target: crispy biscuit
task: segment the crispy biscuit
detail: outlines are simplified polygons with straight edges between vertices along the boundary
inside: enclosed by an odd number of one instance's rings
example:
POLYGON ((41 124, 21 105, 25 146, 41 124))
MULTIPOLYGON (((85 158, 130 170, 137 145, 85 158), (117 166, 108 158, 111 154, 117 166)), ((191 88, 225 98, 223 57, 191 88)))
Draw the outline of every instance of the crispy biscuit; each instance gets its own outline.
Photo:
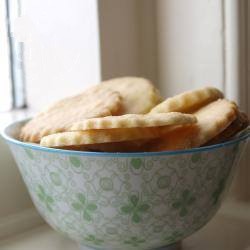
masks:
POLYGON ((189 113, 194 111, 211 102, 223 97, 223 95, 221 91, 213 87, 207 87, 199 89, 182 93, 178 95, 168 98, 164 101, 155 107, 149 113, 180 112, 189 113))
POLYGON ((249 121, 247 116, 246 114, 242 112, 238 112, 237 118, 224 130, 219 134, 213 138, 205 144, 203 145, 206 146, 221 143, 231 139, 232 138, 239 132, 245 129, 249 125, 249 121))
POLYGON ((147 147, 149 151, 162 151, 169 150, 186 149, 200 146, 206 143, 213 138, 219 134, 225 129, 236 119, 237 113, 237 108, 236 104, 225 99, 220 99, 203 107, 193 114, 196 115, 198 122, 191 126, 180 126, 170 131, 160 138, 152 141, 147 147))
POLYGON ((147 114, 128 114, 120 116, 110 116, 98 118, 94 118, 86 119, 80 122, 75 123, 70 127, 70 131, 90 130, 93 129, 104 129, 121 128, 144 127, 151 127, 178 124, 192 123, 195 122, 195 118, 193 115, 185 114, 174 112, 168 112, 170 113, 147 114))
POLYGON ((101 83, 103 87, 113 91, 118 91, 122 97, 122 105, 123 109, 121 110, 120 115, 125 114, 144 114, 149 112, 152 108, 158 104, 163 100, 158 91, 149 80, 143 78, 133 77, 120 77, 122 78, 117 78, 105 81, 101 83))
POLYGON ((147 143, 150 140, 146 139, 140 139, 142 140, 137 140, 125 141, 117 142, 101 143, 97 144, 81 145, 73 146, 59 147, 62 149, 80 151, 85 151, 104 152, 141 152, 143 149, 143 145, 147 143))
POLYGON ((46 136, 42 138, 40 144, 47 147, 60 147, 76 145, 94 144, 101 143, 113 142, 126 141, 141 139, 155 138, 160 136, 161 131, 166 131, 166 127, 162 126, 162 127, 137 128, 127 128, 105 129, 93 130, 79 131, 75 131, 59 133, 54 134, 46 136))
POLYGON ((144 146, 144 151, 155 151, 153 152, 163 151, 174 150, 187 149, 192 147, 192 140, 189 138, 193 138, 197 137, 198 131, 199 131, 197 126, 193 125, 186 125, 182 126, 179 126, 171 130, 165 134, 158 138, 152 139, 153 140, 147 142, 144 146))
POLYGON ((35 142, 39 142, 42 137, 51 134, 66 131, 73 123, 82 121, 87 118, 108 116, 115 114, 119 109, 121 105, 121 97, 119 93, 114 91, 102 88, 100 85, 96 85, 80 94, 70 97, 61 100, 52 105, 44 111, 39 114, 26 124, 21 130, 20 139, 24 141, 35 142))
POLYGON ((184 118, 174 121, 176 122, 166 126, 148 127, 143 127, 121 128, 99 129, 91 130, 73 131, 69 132, 59 133, 49 135, 42 138, 40 143, 42 146, 53 147, 59 147, 77 145, 93 144, 102 143, 112 142, 127 141, 133 140, 154 138, 158 137, 165 133, 174 126, 182 124, 191 124, 196 122, 195 116, 182 114, 180 115, 184 118))

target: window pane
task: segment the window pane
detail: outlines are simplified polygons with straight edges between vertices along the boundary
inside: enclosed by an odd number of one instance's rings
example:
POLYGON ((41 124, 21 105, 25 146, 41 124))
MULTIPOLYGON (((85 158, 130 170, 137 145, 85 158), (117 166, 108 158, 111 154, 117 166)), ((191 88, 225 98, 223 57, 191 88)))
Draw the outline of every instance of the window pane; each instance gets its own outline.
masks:
POLYGON ((24 44, 24 53, 26 85, 28 106, 33 109, 38 110, 42 107, 47 105, 55 100, 65 96, 77 93, 92 84, 99 82, 100 78, 99 39, 97 5, 96 0, 76 0, 72 1, 66 0, 39 0, 35 1, 31 0, 22 0, 22 15, 17 24, 20 30, 24 33, 22 36, 24 44))

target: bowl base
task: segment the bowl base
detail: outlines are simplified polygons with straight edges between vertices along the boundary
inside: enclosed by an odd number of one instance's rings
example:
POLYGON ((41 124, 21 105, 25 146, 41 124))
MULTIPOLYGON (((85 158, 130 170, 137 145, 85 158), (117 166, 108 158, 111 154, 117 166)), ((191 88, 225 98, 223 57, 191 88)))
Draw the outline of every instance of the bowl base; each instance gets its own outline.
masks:
MULTIPOLYGON (((181 250, 181 242, 179 242, 166 246, 158 248, 150 249, 153 250, 181 250)), ((94 248, 82 245, 80 245, 80 250, 108 250, 106 249, 98 248, 94 248)), ((113 250, 115 250, 114 248, 113 250)))

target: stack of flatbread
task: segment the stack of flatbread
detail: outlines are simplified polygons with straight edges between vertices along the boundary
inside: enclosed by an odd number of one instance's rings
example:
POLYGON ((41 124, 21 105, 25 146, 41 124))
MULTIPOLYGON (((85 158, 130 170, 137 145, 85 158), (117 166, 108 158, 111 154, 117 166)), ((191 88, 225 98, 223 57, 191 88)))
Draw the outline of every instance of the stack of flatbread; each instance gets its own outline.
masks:
POLYGON ((145 152, 175 150, 186 149, 219 143, 229 140, 234 137, 237 133, 247 127, 249 123, 247 116, 238 110, 237 104, 224 98, 221 91, 213 87, 207 87, 182 93, 164 100, 159 92, 148 79, 133 77, 124 77, 109 80, 96 85, 77 95, 60 100, 48 107, 23 126, 20 135, 20 140, 33 143, 38 143, 43 146, 72 150, 114 152, 145 152))

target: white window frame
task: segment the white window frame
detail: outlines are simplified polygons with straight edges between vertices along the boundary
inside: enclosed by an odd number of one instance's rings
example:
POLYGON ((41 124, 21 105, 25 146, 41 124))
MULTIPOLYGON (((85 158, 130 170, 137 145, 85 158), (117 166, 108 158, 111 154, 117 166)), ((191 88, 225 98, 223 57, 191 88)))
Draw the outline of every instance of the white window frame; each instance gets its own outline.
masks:
POLYGON ((20 16, 21 12, 21 5, 20 0, 14 1, 7 0, 1 2, 1 41, 2 49, 1 60, 0 62, 3 69, 0 80, 2 81, 1 88, 2 92, 2 96, 0 106, 1 111, 6 111, 12 109, 26 108, 25 85, 25 74, 23 58, 23 43, 18 41, 14 38, 13 29, 13 25, 15 20, 20 16))
POLYGON ((6 111, 11 109, 12 105, 12 91, 10 73, 10 65, 9 48, 8 35, 6 19, 6 10, 5 1, 1 1, 0 4, 0 28, 1 32, 0 41, 1 46, 0 47, 0 55, 1 53, 0 62, 0 73, 1 77, 0 84, 1 93, 0 100, 0 112, 6 111))

